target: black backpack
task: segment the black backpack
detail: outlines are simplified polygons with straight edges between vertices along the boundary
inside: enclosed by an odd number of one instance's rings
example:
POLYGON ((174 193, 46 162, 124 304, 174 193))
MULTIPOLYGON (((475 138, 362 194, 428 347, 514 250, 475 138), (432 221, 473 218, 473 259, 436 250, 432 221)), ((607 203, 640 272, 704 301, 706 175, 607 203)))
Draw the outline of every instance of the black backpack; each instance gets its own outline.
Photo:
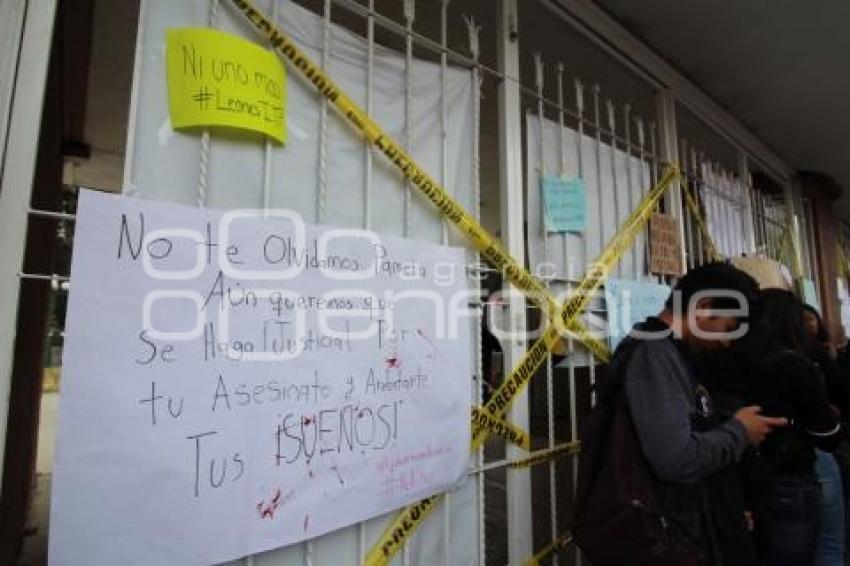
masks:
POLYGON ((584 420, 581 430, 582 448, 579 458, 578 479, 574 503, 572 532, 576 544, 594 566, 621 565, 673 565, 690 566, 704 563, 698 545, 670 518, 662 512, 662 488, 642 452, 624 392, 624 371, 627 360, 638 341, 627 338, 620 347, 617 368, 609 367, 609 379, 605 393, 599 403, 584 420))

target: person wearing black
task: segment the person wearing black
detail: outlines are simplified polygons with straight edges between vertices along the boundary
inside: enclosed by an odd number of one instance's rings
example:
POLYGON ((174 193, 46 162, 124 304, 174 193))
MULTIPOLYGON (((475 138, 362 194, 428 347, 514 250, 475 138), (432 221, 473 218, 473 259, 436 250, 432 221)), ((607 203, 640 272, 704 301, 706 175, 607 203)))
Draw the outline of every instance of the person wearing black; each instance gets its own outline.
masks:
POLYGON ((835 450, 844 436, 835 411, 830 406, 824 382, 816 366, 807 356, 809 341, 805 330, 802 303, 794 294, 784 290, 770 289, 762 292, 761 305, 765 318, 766 334, 758 368, 750 378, 744 390, 744 402, 761 406, 765 415, 788 418, 789 426, 775 431, 746 462, 747 491, 754 516, 759 551, 764 565, 814 565, 819 536, 821 488, 814 471, 815 447, 828 451, 835 450))
POLYGON ((850 375, 843 375, 838 364, 838 352, 820 315, 816 309, 810 305, 804 304, 804 323, 809 340, 808 355, 820 370, 824 378, 830 402, 840 411, 843 420, 850 420, 850 375))
MULTIPOLYGON (((846 549, 846 545, 850 538, 850 440, 846 439, 833 454, 837 461, 841 472, 844 496, 845 518, 845 566, 850 566, 850 553, 846 549)), ((838 326, 839 335, 836 344, 836 362, 837 373, 841 379, 850 381, 850 342, 847 338, 846 329, 842 326, 838 326)), ((846 431, 850 414, 842 412, 841 419, 846 431)))
MULTIPOLYGON (((713 523, 717 536, 717 542, 723 561, 723 566, 749 566, 759 563, 753 533, 752 515, 745 504, 740 466, 736 463, 727 466, 706 478, 705 483, 710 500, 713 523)), ((761 353, 759 346, 762 342, 763 331, 761 317, 752 312, 747 334, 735 342, 728 351, 714 356, 697 368, 702 374, 700 378, 710 393, 713 403, 714 414, 711 420, 718 424, 730 418, 743 406, 743 391, 757 364, 757 357, 753 353, 761 353)))
MULTIPOLYGON (((843 566, 845 550, 845 513, 844 488, 837 455, 832 454, 816 449, 815 472, 821 484, 821 528, 816 561, 819 566, 843 566)), ((837 351, 817 310, 807 303, 804 307, 804 320, 807 333, 810 340, 809 356, 821 372, 825 380, 828 398, 833 407, 838 409, 839 419, 845 422, 850 415, 850 393, 847 381, 840 374, 836 363, 837 351)))
MULTIPOLYGON (((711 397, 699 378, 699 368, 728 348, 734 340, 729 339, 747 317, 728 315, 729 310, 747 306, 758 293, 757 282, 732 265, 718 262, 704 265, 690 271, 678 281, 662 313, 637 326, 617 349, 609 367, 610 375, 622 375, 627 403, 642 451, 661 486, 664 512, 699 549, 702 564, 724 564, 724 550, 718 541, 717 520, 713 517, 712 500, 705 481, 739 460, 747 445, 758 445, 772 429, 786 425, 785 419, 761 416, 759 406, 742 407, 721 421, 716 418, 711 397)), ((742 521, 743 511, 736 517, 726 519, 742 521)))

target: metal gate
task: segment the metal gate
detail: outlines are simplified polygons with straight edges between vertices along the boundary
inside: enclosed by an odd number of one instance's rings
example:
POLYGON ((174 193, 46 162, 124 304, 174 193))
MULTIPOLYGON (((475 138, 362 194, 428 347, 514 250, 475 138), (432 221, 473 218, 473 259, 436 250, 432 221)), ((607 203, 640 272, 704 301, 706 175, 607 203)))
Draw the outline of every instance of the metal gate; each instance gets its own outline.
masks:
MULTIPOLYGON (((499 233, 508 251, 547 284, 552 294, 569 294, 586 274, 586 269, 660 177, 666 162, 678 162, 683 174, 658 209, 679 219, 683 266, 692 267, 714 258, 759 253, 788 262, 801 232, 787 231, 787 218, 795 212, 789 181, 739 144, 728 143, 738 162, 733 173, 676 127, 681 104, 662 81, 636 69, 626 56, 587 40, 564 2, 409 0, 378 2, 373 0, 261 0, 256 4, 283 26, 289 11, 305 7, 317 17, 311 41, 325 69, 334 76, 336 42, 353 36, 364 42, 366 68, 358 94, 367 113, 392 102, 374 89, 378 55, 396 56, 404 85, 398 93, 399 139, 412 149, 419 134, 416 116, 425 111, 439 115, 435 140, 439 148, 430 172, 445 184, 461 165, 451 150, 449 72, 467 72, 471 88, 470 137, 467 190, 455 194, 491 233, 499 233), (544 228, 540 180, 543 174, 581 179, 588 197, 587 230, 579 234, 552 234, 544 228), (418 63, 430 63, 442 88, 432 108, 417 108, 413 100, 418 63), (749 167, 765 168, 776 178, 779 189, 754 187, 749 167)), ((297 98, 316 105, 315 123, 303 124, 317 181, 313 187, 292 189, 270 143, 250 149, 203 135, 180 146, 178 154, 162 155, 168 175, 142 168, 169 130, 143 112, 162 85, 140 80, 155 66, 166 26, 210 26, 257 39, 225 0, 142 0, 123 189, 130 194, 170 198, 224 208, 240 206, 245 200, 234 192, 226 169, 237 160, 253 171, 243 184, 253 205, 292 207, 317 222, 370 229, 446 244, 462 242, 366 144, 348 147, 363 159, 356 181, 334 178, 331 138, 350 135, 324 99, 297 98)), ((574 456, 564 455, 531 467, 515 465, 529 452, 496 437, 472 455, 468 482, 446 497, 429 519, 407 539, 393 564, 516 564, 526 560, 578 564, 580 556, 569 544, 569 515, 576 476, 574 456)), ((566 358, 549 358, 505 419, 532 435, 532 452, 556 449, 578 439, 579 420, 594 403, 592 388, 601 365, 578 341, 568 340, 566 358)), ((477 406, 502 377, 490 378, 499 364, 508 372, 519 360, 541 315, 516 293, 495 293, 507 283, 470 251, 467 268, 471 284, 480 293, 473 306, 480 332, 470 349, 479 367, 471 381, 477 406), (507 331, 507 339, 485 344, 486 326, 507 331)), ((301 544, 242 559, 242 564, 356 564, 380 537, 390 517, 381 517, 301 544)), ((619 278, 670 284, 649 270, 648 238, 643 234, 611 274, 619 278)), ((606 317, 602 296, 591 304, 585 325, 595 326, 606 317)), ((19 274, 25 279, 50 279, 61 295, 66 274, 19 274)), ((35 215, 73 223, 73 215, 54 211, 31 211, 35 215)))

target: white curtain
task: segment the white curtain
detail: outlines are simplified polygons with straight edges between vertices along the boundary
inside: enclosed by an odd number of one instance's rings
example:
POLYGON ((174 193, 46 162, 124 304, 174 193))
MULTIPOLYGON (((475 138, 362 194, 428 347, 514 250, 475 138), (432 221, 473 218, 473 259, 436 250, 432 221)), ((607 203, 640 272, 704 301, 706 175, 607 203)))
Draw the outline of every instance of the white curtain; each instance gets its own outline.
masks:
POLYGON ((709 233, 719 252, 726 257, 731 257, 754 253, 747 241, 745 233, 745 215, 749 213, 747 188, 740 180, 724 173, 719 173, 706 164, 703 168, 703 186, 702 193, 706 222, 709 233))

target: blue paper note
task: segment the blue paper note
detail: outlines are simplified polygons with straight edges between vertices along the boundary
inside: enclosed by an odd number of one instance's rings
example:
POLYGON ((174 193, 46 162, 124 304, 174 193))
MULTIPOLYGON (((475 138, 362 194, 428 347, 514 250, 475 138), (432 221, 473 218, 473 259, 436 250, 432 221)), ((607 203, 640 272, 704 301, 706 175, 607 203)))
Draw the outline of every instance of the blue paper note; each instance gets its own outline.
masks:
POLYGON ((818 312, 822 314, 814 280, 808 279, 803 279, 802 282, 803 301, 807 304, 815 308, 818 312))
POLYGON ((584 232, 586 221, 586 203, 585 188, 583 180, 579 178, 566 179, 554 176, 543 176, 541 180, 544 209, 544 220, 546 231, 559 233, 568 232, 584 232))
POLYGON ((644 321, 647 317, 656 315, 663 310, 664 304, 670 293, 670 287, 661 284, 614 279, 608 279, 605 284, 605 291, 608 321, 608 337, 611 350, 615 349, 619 343, 631 330, 635 323, 644 321))

